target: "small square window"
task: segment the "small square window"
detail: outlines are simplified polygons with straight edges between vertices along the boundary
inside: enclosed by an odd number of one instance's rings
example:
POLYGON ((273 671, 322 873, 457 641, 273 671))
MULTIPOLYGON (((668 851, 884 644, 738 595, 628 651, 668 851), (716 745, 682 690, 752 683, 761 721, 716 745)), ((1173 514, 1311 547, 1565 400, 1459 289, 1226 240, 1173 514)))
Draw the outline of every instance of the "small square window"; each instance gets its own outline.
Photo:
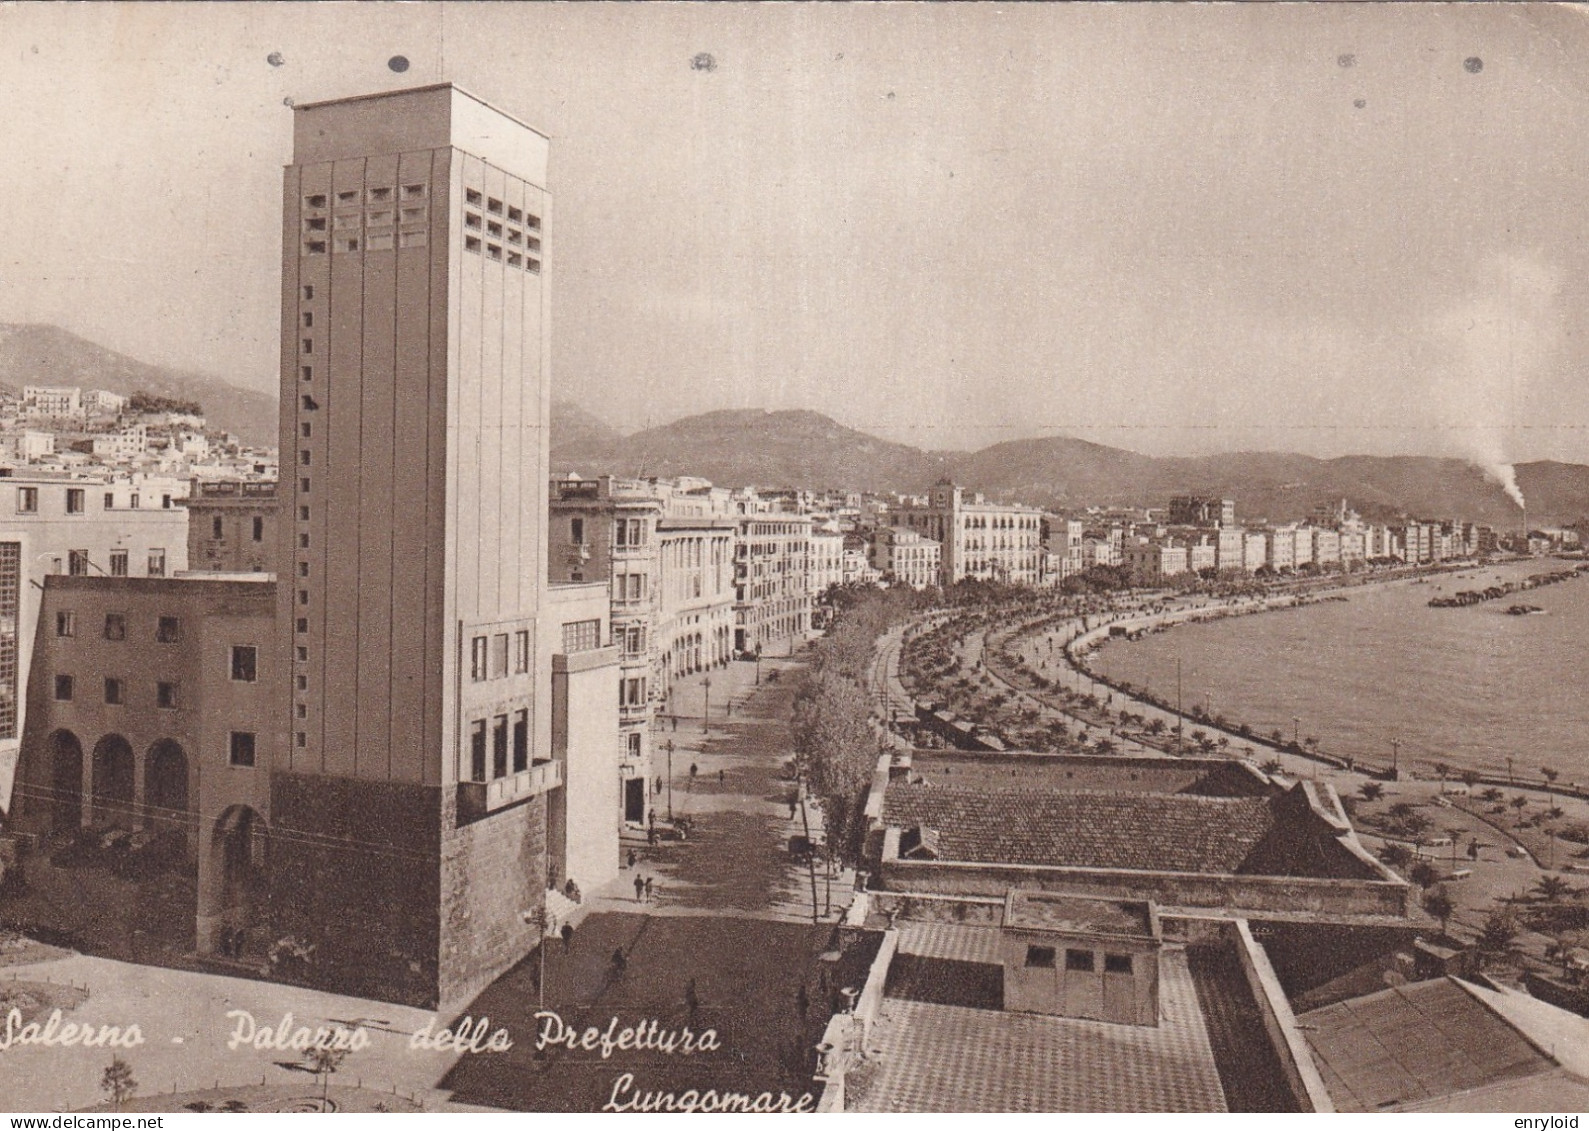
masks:
POLYGON ((233 731, 230 736, 229 761, 232 766, 251 767, 255 765, 255 734, 251 732, 241 732, 233 731))
POLYGON ((311 425, 308 421, 301 424, 301 435, 305 438, 310 438, 312 433, 311 430, 311 425))
POLYGON ((539 260, 531 258, 527 260, 526 270, 531 273, 535 274, 539 274, 541 270, 541 264, 539 260))
POLYGON ((104 700, 107 705, 120 705, 124 703, 124 686, 122 680, 112 677, 106 677, 104 681, 104 700))
POLYGON ((301 549, 308 549, 310 546, 310 537, 308 533, 301 533, 299 536, 299 545, 301 549))
POLYGON ((72 576, 86 576, 89 572, 89 556, 87 550, 69 550, 68 555, 68 573, 72 576))
POLYGON ((1030 945, 1027 948, 1025 964, 1026 968, 1036 968, 1053 969, 1056 964, 1056 948, 1030 945))
POLYGON ((306 691, 308 685, 307 676, 303 675, 298 675, 296 678, 296 686, 298 691, 306 691))
POLYGON ((302 396, 302 407, 304 411, 314 411, 318 409, 318 402, 315 401, 312 396, 306 394, 302 396))
POLYGON ((311 209, 322 209, 326 207, 327 203, 327 197, 325 193, 305 195, 304 202, 304 207, 311 209))
POLYGON ((311 480, 306 477, 301 479, 301 493, 306 494, 311 493, 311 480))
POLYGON ((299 634, 307 634, 309 630, 309 626, 308 619, 300 617, 296 621, 296 632, 299 634))
POLYGON ((323 217, 313 217, 305 220, 304 223, 305 230, 309 232, 323 232, 327 230, 327 220, 323 217))
POLYGON ((1130 974, 1133 970, 1132 956, 1128 954, 1105 954, 1105 973, 1119 973, 1130 974))
POLYGON ((519 253, 513 252, 509 252, 507 256, 507 264, 511 267, 519 268, 522 263, 522 257, 519 253))
POLYGON ((313 312, 309 311, 302 312, 302 325, 307 328, 314 326, 313 312))
POLYGON ((338 205, 354 204, 358 202, 359 194, 357 190, 348 190, 344 191, 339 191, 336 195, 338 205))
POLYGON ((421 200, 425 198, 426 194, 426 185, 423 183, 405 184, 402 189, 402 196, 404 200, 421 200))
POLYGON ((368 194, 370 202, 375 203, 383 203, 388 202, 392 199, 393 191, 390 187, 379 187, 370 189, 368 194))
POLYGON ((487 244, 487 256, 492 260, 497 261, 501 261, 502 257, 502 249, 499 245, 493 244, 487 244))
POLYGON ((71 514, 80 514, 85 513, 85 490, 80 488, 67 488, 66 493, 66 513, 71 514))
POLYGON ((541 230, 541 220, 538 216, 532 215, 527 215, 525 219, 525 224, 527 228, 534 230, 541 230))
POLYGON ((313 285, 302 285, 302 296, 305 301, 312 301, 315 296, 315 289, 313 285))
POLYGON ((116 613, 107 613, 105 617, 103 633, 105 639, 109 641, 124 641, 126 636, 126 622, 124 614, 116 613))
POLYGON ((523 235, 521 231, 513 228, 508 228, 506 235, 506 240, 508 244, 515 245, 522 245, 523 235))
POLYGON ((325 254, 327 249, 325 240, 309 240, 304 243, 304 254, 311 255, 318 255, 325 254))
POLYGON ((150 577, 164 577, 166 573, 166 556, 164 548, 150 548, 147 557, 147 566, 146 575, 150 577))
POLYGON ((487 235, 496 238, 501 239, 503 232, 503 227, 501 223, 495 222, 489 222, 486 226, 487 235))
POLYGON ((467 203, 473 205, 478 206, 482 203, 483 197, 480 191, 472 189, 466 189, 465 198, 467 203))
POLYGON ((466 227, 479 230, 482 226, 482 219, 478 214, 470 213, 465 213, 465 220, 466 227))
POLYGON ((301 367, 301 379, 306 382, 312 381, 314 375, 312 366, 305 365, 301 367))
POLYGON ((360 240, 355 237, 338 237, 335 242, 335 252, 340 253, 355 253, 360 251, 360 240))
POLYGON ((533 237, 527 237, 526 244, 528 250, 534 252, 539 252, 541 249, 541 242, 539 238, 533 237))
POLYGON ((73 676, 57 674, 54 680, 54 700, 59 701, 72 701, 74 692, 74 685, 73 676))
POLYGON ((368 212, 366 219, 367 226, 378 227, 391 226, 394 221, 394 212, 390 210, 377 210, 368 212))
POLYGON ((156 687, 156 697, 157 707, 163 709, 175 709, 179 706, 178 683, 169 681, 158 681, 156 687))
POLYGON ((356 233, 361 226, 361 217, 356 213, 336 215, 333 220, 332 230, 356 233))
POLYGON ((298 603, 301 605, 308 605, 310 599, 308 590, 298 590, 298 603))
POLYGON ((399 234, 399 248, 422 247, 427 246, 427 232, 422 231, 404 231, 399 234))
POLYGON ((110 575, 116 577, 126 577, 129 573, 129 552, 124 549, 112 549, 109 556, 110 564, 110 575))
POLYGON ((295 745, 299 748, 305 748, 307 743, 307 737, 305 732, 295 732, 295 745))
POLYGON ((68 611, 58 611, 56 618, 56 637, 68 638, 75 637, 75 613, 68 611))
POLYGON ((308 521, 310 517, 310 508, 307 506, 299 506, 299 519, 302 521, 308 521))
POLYGON ((302 449, 300 452, 300 463, 303 465, 309 465, 311 462, 311 449, 302 449))
POLYGON ((1095 969, 1093 952, 1089 950, 1067 949, 1065 953, 1067 971, 1090 972, 1095 969))
POLYGON ((300 577, 308 577, 310 570, 308 561, 298 562, 298 572, 300 577))
POLYGON ((180 641, 181 635, 179 618, 171 616, 160 616, 157 621, 156 642, 161 643, 175 643, 180 641))
POLYGON ((494 198, 488 198, 486 207, 488 211, 494 214, 502 215, 503 207, 503 202, 494 198))
POLYGON ((399 213, 401 221, 405 224, 422 223, 427 219, 426 210, 420 207, 402 208, 399 213))
POLYGON ((296 657, 299 662, 307 662, 309 657, 307 646, 298 646, 296 650, 296 657))
POLYGON ((481 250, 481 239, 474 237, 466 237, 465 244, 465 250, 474 253, 479 254, 481 250))
POLYGON ((372 233, 367 237, 366 246, 366 251, 381 251, 392 250, 394 246, 394 237, 390 231, 382 233, 372 233))
POLYGON ((516 224, 522 220, 523 213, 520 208, 510 206, 507 210, 507 218, 516 224))
POLYGON ((19 487, 17 495, 17 513, 37 513, 38 507, 38 490, 34 487, 19 487))
POLYGON ((242 682, 255 682, 257 677, 257 647, 250 645, 234 645, 231 649, 231 680, 242 682))
POLYGON ((301 352, 306 355, 314 353, 314 344, 313 339, 309 337, 304 337, 301 342, 301 352))
POLYGON ((298 719, 305 719, 307 716, 307 704, 300 702, 295 705, 295 714, 298 719))

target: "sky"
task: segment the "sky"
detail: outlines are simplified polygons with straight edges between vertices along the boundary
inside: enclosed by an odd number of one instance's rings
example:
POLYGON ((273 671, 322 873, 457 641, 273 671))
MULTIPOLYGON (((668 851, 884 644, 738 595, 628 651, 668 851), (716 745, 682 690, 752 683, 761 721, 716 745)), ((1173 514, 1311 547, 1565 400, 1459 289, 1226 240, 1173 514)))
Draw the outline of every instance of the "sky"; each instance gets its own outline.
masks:
POLYGON ((718 408, 812 409, 882 437, 931 449, 966 449, 1037 435, 1068 434, 1156 455, 1248 450, 1464 456, 1488 465, 1544 458, 1589 461, 1589 13, 1558 5, 139 4, 1 5, 0 322, 51 322, 142 360, 216 374, 266 391, 277 387, 281 169, 291 158, 291 103, 453 80, 551 136, 555 229, 547 232, 555 392, 627 431, 718 408))

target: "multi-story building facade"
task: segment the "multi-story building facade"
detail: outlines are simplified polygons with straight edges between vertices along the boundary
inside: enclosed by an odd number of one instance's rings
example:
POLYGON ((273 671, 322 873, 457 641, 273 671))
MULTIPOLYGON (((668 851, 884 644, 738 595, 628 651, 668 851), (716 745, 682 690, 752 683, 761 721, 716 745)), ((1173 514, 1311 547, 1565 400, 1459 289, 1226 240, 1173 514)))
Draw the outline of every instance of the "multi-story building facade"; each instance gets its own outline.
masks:
POLYGON ((872 566, 885 576, 891 576, 896 583, 920 589, 939 584, 941 576, 941 546, 910 527, 881 527, 875 531, 872 543, 872 566))
POLYGON ((1282 526, 1265 531, 1265 554, 1264 563, 1270 570, 1277 571, 1294 568, 1295 562, 1296 532, 1294 527, 1282 526))
POLYGON ((818 599, 832 587, 844 583, 843 559, 845 535, 836 525, 820 527, 813 525, 808 573, 811 592, 814 599, 818 599))
POLYGON ((1200 496, 1179 496, 1171 499, 1169 505, 1168 524, 1175 525, 1204 527, 1213 526, 1230 527, 1235 525, 1235 500, 1200 496))
POLYGON ((194 481, 187 499, 187 557, 191 568, 209 571, 236 572, 273 572, 279 544, 277 486, 274 481, 194 481))
POLYGON ((1042 579, 1044 584, 1056 584, 1069 577, 1079 574, 1086 568, 1083 559, 1083 538, 1084 530, 1082 522, 1056 515, 1043 515, 1040 521, 1040 529, 1045 552, 1042 579))
POLYGON ((1269 538, 1266 532, 1249 530, 1244 534, 1243 553, 1243 568, 1246 572, 1255 573, 1267 563, 1269 548, 1269 538))
POLYGON ((294 162, 285 170, 281 430, 283 521, 276 644, 290 659, 281 718, 286 740, 271 780, 272 896, 278 927, 317 938, 325 981, 432 1005, 466 1000, 536 945, 535 910, 569 858, 610 859, 616 869, 617 821, 569 823, 573 747, 560 759, 552 741, 555 700, 616 702, 618 664, 606 641, 575 633, 576 654, 547 615, 548 294, 543 267, 550 225, 546 137, 450 84, 295 107, 294 162))
POLYGON ((1342 560, 1342 537, 1338 531, 1324 527, 1312 527, 1311 531, 1312 543, 1312 560, 1322 567, 1331 567, 1339 564, 1342 560))
POLYGON ((979 494, 967 497, 963 489, 946 479, 935 485, 924 506, 906 502, 890 517, 893 524, 913 529, 941 545, 941 584, 948 586, 967 578, 1035 585, 1041 581, 1042 559, 1042 512, 1020 505, 988 503, 979 494))
POLYGON ((794 648, 804 637, 811 625, 812 598, 807 577, 812 522, 810 516, 775 512, 737 515, 734 549, 734 652, 744 655, 794 648))
POLYGON ((1216 568, 1221 572, 1232 570, 1243 571, 1247 569, 1245 555, 1246 531, 1240 527, 1221 527, 1217 533, 1216 544, 1216 568))
POLYGON ((82 391, 77 387, 24 386, 23 391, 22 407, 25 414, 42 418, 79 418, 83 416, 84 410, 82 391))
POLYGON ((148 507, 127 505, 131 500, 105 479, 29 476, 0 473, 0 768, 0 802, 7 802, 26 713, 25 695, 42 598, 42 580, 48 575, 131 577, 164 577, 187 568, 187 513, 180 506, 162 507, 158 498, 148 507))

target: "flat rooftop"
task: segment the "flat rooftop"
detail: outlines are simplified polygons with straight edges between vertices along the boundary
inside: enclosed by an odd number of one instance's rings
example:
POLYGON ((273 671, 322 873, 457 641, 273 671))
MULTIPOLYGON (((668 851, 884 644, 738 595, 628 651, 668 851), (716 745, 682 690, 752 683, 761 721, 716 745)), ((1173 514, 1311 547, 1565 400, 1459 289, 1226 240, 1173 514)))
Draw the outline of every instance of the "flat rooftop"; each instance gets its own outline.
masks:
POLYGON ((1038 891, 1012 890, 1007 899, 1004 926, 1020 929, 1136 937, 1150 939, 1156 937, 1152 913, 1147 902, 1092 898, 1038 891))
POLYGON ((1244 762, 1229 759, 1104 757, 1005 752, 978 755, 918 749, 911 752, 908 779, 912 783, 1000 790, 1040 789, 1049 791, 1106 790, 1117 792, 1219 796, 1255 796, 1279 793, 1280 789, 1244 762))
MULTIPOLYGON (((1213 1050, 1183 951, 1169 949, 1160 958, 1160 1024, 1157 1028, 886 998, 870 1036, 869 1066, 850 1070, 846 1111, 880 1112, 1223 1112, 1227 1109, 1213 1050)), ((961 932, 950 930, 941 934, 962 939, 961 932)))

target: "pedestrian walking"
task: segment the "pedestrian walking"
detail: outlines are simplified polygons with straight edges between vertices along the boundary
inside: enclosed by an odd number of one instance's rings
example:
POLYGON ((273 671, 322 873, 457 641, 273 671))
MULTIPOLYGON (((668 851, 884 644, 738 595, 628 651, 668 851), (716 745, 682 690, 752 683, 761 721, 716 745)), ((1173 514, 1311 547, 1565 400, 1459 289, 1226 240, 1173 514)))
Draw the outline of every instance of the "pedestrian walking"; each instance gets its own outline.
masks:
POLYGON ((644 893, 645 883, 644 879, 640 876, 636 874, 633 884, 635 891, 635 898, 637 903, 642 902, 644 893))
POLYGON ((720 768, 718 777, 720 785, 725 783, 726 779, 726 771, 720 768))
POLYGON ((684 999, 689 1018, 693 1022, 696 1018, 699 1007, 699 999, 695 979, 691 978, 687 983, 684 994, 684 999))
POLYGON ((655 792, 658 796, 663 792, 664 784, 664 780, 662 776, 658 775, 655 780, 655 792))
POLYGON ((689 770, 689 774, 692 781, 697 777, 698 771, 698 767, 696 763, 692 762, 689 770))
POLYGON ((614 949, 611 960, 611 964, 616 976, 621 977, 626 969, 627 961, 621 946, 614 949))
POLYGON ((798 804, 798 798, 791 798, 789 805, 789 819, 793 820, 796 815, 798 804))
POLYGON ((634 849, 630 848, 628 851, 626 859, 628 868, 633 869, 637 862, 637 854, 634 849))
POLYGON ((574 933, 574 929, 572 925, 566 922, 561 926, 560 934, 562 939, 564 952, 567 953, 571 948, 571 944, 574 933))
POLYGON ((653 895, 653 877, 646 877, 643 886, 645 901, 650 902, 653 895))
POLYGON ((805 986, 802 982, 797 991, 796 1000, 796 1007, 802 1020, 805 1020, 809 1007, 809 997, 805 986))

